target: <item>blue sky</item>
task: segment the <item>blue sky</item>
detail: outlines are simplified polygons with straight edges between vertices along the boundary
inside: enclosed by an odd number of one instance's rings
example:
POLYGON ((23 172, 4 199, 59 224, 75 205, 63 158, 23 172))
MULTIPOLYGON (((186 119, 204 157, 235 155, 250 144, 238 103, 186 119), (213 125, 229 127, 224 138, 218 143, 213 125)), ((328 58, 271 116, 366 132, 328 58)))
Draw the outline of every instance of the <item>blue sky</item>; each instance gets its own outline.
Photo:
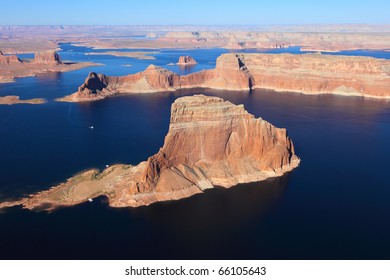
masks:
POLYGON ((329 0, 318 1, 314 0, 270 0, 266 1, 254 0, 237 0, 233 1, 223 0, 166 0, 160 1, 148 0, 129 1, 131 0, 59 0, 55 1, 31 0, 7 0, 0 3, 1 10, 0 25, 23 24, 80 24, 167 25, 180 25, 184 24, 205 25, 231 24, 250 25, 295 24, 329 24, 360 23, 377 24, 390 23, 390 0, 355 1, 329 0))

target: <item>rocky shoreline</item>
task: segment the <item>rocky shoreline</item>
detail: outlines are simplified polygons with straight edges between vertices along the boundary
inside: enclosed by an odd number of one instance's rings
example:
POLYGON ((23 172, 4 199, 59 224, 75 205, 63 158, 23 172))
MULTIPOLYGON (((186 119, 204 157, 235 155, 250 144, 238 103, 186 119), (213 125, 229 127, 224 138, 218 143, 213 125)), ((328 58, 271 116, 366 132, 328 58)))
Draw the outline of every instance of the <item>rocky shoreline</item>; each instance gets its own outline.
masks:
POLYGON ((388 89, 390 84, 390 60, 367 57, 313 54, 261 54, 257 53, 249 54, 231 53, 224 54, 217 58, 216 68, 181 76, 162 67, 151 65, 141 72, 125 76, 115 77, 102 74, 90 73, 84 83, 79 87, 77 92, 59 99, 59 101, 74 102, 80 102, 98 100, 116 94, 131 94, 165 92, 191 88, 207 88, 221 90, 248 91, 255 89, 271 89, 276 91, 297 92, 308 94, 338 94, 350 96, 361 96, 373 98, 390 98, 390 93, 388 89))

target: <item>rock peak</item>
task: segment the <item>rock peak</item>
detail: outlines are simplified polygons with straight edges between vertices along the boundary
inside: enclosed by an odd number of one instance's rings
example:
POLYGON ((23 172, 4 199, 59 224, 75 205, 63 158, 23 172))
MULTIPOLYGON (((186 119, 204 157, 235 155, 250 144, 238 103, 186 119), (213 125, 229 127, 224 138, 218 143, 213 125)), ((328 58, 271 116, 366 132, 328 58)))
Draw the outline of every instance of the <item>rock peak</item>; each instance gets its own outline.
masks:
POLYGON ((78 89, 78 90, 82 96, 96 95, 102 91, 103 89, 107 87, 108 81, 107 83, 107 78, 106 76, 102 74, 98 74, 94 72, 90 72, 85 80, 85 81, 78 89))
POLYGON ((295 154, 293 145, 287 134, 285 129, 280 129, 261 119, 257 119, 246 111, 242 105, 235 105, 218 97, 210 97, 202 95, 178 98, 172 105, 170 127, 163 146, 157 154, 149 158, 141 181, 146 189, 163 190, 169 189, 169 182, 182 181, 191 182, 201 189, 208 188, 214 185, 229 187, 241 183, 262 180, 267 177, 280 175, 287 170, 297 166, 299 161, 295 154))
POLYGON ((166 69, 162 67, 154 65, 155 64, 151 64, 143 71, 147 73, 147 72, 151 72, 154 73, 152 72, 165 73, 173 73, 173 72, 166 69))
POLYGON ((157 68, 158 67, 153 64, 150 64, 145 70, 145 71, 148 70, 156 70, 157 68))
POLYGON ((95 72, 90 72, 87 77, 86 80, 86 81, 90 79, 97 78, 98 76, 99 75, 95 72))

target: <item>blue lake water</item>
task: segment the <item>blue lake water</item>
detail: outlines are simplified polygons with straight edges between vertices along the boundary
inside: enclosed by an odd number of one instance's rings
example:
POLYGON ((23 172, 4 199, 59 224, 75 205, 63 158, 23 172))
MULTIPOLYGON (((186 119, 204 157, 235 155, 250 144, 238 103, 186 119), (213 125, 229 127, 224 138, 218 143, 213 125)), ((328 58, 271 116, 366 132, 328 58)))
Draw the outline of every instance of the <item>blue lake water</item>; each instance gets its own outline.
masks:
MULTIPOLYGON (((30 212, 17 207, 0 212, 0 259, 390 259, 390 209, 388 205, 390 190, 387 176, 390 154, 390 101, 330 95, 310 96, 294 93, 277 93, 265 90, 256 90, 250 93, 203 90, 131 96, 120 96, 85 104, 59 103, 54 99, 74 92, 91 70, 111 75, 125 75, 143 70, 151 63, 169 68, 166 64, 176 62, 180 55, 192 55, 199 63, 195 68, 181 69, 174 65, 171 69, 182 74, 214 67, 216 57, 227 51, 222 49, 202 50, 160 50, 154 60, 85 55, 85 52, 107 52, 63 44, 61 54, 63 60, 92 61, 105 64, 66 73, 54 73, 18 79, 16 83, 0 84, 0 96, 15 94, 23 98, 44 97, 49 102, 42 105, 28 105, 0 106, 0 200, 18 197, 47 188, 86 168, 99 167, 117 162, 136 164, 157 152, 168 130, 171 103, 178 97, 200 93, 219 96, 236 104, 244 104, 249 112, 278 126, 287 128, 302 162, 298 168, 282 177, 261 182, 241 185, 227 190, 218 188, 183 200, 158 203, 147 207, 115 209, 108 207, 104 198, 70 208, 62 208, 49 214, 30 212), (92 124, 95 130, 87 129, 92 124)), ((362 51, 356 51, 343 54, 390 58, 390 53, 362 51)), ((295 47, 282 51, 299 52, 295 47)))

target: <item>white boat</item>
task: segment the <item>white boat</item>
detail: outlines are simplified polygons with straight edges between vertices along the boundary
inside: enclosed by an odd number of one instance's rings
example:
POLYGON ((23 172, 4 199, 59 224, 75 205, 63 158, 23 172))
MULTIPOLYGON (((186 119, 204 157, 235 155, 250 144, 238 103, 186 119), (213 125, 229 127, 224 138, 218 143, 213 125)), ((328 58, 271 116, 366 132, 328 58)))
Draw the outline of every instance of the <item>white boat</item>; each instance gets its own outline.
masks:
POLYGON ((90 202, 93 202, 93 199, 92 198, 88 198, 89 203, 90 202))

